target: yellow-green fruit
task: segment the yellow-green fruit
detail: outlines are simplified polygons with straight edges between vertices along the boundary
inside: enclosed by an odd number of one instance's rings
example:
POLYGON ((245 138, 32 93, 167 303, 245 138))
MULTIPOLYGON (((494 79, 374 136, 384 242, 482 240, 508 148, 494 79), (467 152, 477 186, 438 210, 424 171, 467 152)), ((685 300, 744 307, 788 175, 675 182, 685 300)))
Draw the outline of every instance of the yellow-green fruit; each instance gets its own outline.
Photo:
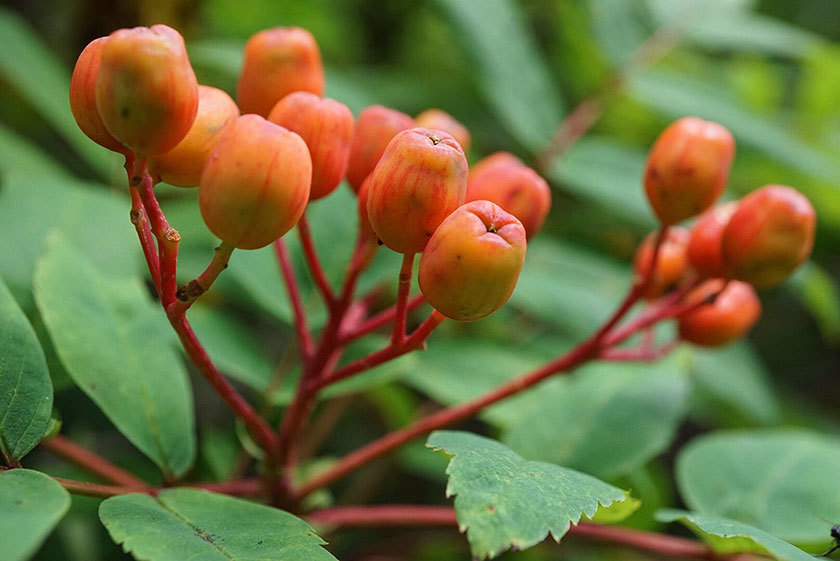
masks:
POLYGON ((442 222, 434 233, 422 255, 419 268, 419 285, 427 301, 444 316, 461 321, 475 320, 488 316, 506 303, 513 291, 524 263, 527 243, 525 229, 517 219, 497 205, 488 201, 472 201, 461 206, 442 222))
POLYGON ((308 201, 312 174, 312 167, 307 146, 300 136, 261 117, 252 114, 239 117, 223 132, 204 167, 199 184, 199 206, 205 222, 213 234, 238 248, 254 249, 266 246, 282 236, 297 223, 308 201))

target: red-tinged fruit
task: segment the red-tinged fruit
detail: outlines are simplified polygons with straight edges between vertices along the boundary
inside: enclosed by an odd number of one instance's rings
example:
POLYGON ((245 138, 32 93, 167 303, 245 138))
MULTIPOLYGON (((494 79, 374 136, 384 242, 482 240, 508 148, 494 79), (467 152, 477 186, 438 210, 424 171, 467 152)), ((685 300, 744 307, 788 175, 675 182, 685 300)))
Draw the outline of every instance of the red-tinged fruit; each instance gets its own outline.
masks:
POLYGON ((500 163, 469 179, 466 200, 488 200, 497 204, 520 220, 527 231, 529 239, 538 233, 543 226, 551 205, 551 191, 546 181, 533 170, 523 165, 506 164, 500 163))
POLYGON ((301 216, 308 200, 312 171, 311 162, 306 144, 299 135, 255 115, 244 115, 236 119, 221 135, 203 169, 199 186, 199 206, 205 222, 213 234, 238 248, 255 249, 266 246, 282 236, 295 225, 301 216))
POLYGON ((436 229, 447 216, 464 202, 466 191, 467 162, 460 145, 447 133, 430 129, 414 128, 399 133, 394 137, 371 175, 367 196, 367 209, 371 227, 382 242, 394 251, 405 254, 422 251, 436 229))
POLYGON ((301 91, 288 94, 276 104, 267 119, 300 135, 308 146, 312 160, 313 172, 310 200, 320 199, 333 191, 341 181, 346 173, 351 141, 353 136, 354 120, 352 113, 346 105, 328 98, 321 98, 311 93, 301 91))
POLYGON ((728 274, 733 278, 748 282, 757 288, 773 286, 782 282, 810 256, 813 247, 816 223, 816 215, 813 207, 806 197, 791 187, 776 185, 767 185, 742 198, 724 230, 722 241, 723 260, 728 274))
POLYGON ((489 173, 499 167, 514 166, 521 166, 525 164, 520 159, 511 153, 504 151, 498 151, 485 157, 469 168, 468 189, 470 184, 474 181, 478 181, 483 177, 485 173, 489 173))
POLYGON ((702 346, 719 346, 738 340, 748 333, 760 317, 761 311, 761 303, 754 289, 750 284, 733 280, 726 282, 721 279, 709 279, 692 291, 686 298, 686 304, 699 303, 714 298, 712 302, 703 304, 682 315, 679 319, 679 334, 681 339, 702 346))
POLYGON ((174 186, 193 187, 198 185, 203 167, 220 135, 239 115, 239 109, 233 100, 226 92, 209 86, 199 85, 199 103, 197 115, 187 135, 170 151, 158 156, 151 156, 148 162, 151 175, 174 186))
POLYGON ((722 192, 727 181, 735 151, 735 143, 731 134, 723 125, 693 117, 686 117, 676 121, 664 130, 655 142, 649 154, 644 177, 645 189, 653 210, 664 225, 672 225, 704 211, 714 203, 722 192))
MULTIPOLYGON (((652 300, 658 298, 675 286, 688 273, 688 263, 687 248, 690 237, 688 230, 680 227, 671 227, 667 231, 660 247, 652 274, 643 294, 644 299, 652 300)), ((646 275, 650 268, 658 233, 654 232, 648 235, 638 247, 634 261, 634 271, 638 278, 642 278, 646 275)))
POLYGON ((89 43, 78 57, 72 76, 69 95, 71 110, 78 126, 93 141, 110 150, 123 153, 128 150, 109 133, 103 122, 96 105, 96 81, 100 68, 102 48, 108 37, 101 37, 89 43))
POLYGON ((439 130, 449 133, 461 146, 465 153, 469 150, 471 143, 471 136, 469 130, 452 116, 448 113, 439 109, 429 109, 422 112, 415 117, 415 123, 417 127, 439 130))
POLYGON ((515 217, 490 201, 472 201, 461 206, 445 219, 434 233, 422 255, 419 268, 419 286, 426 300, 439 312, 449 318, 461 321, 472 321, 488 316, 505 304, 513 292, 524 263, 527 245, 525 229, 515 217))
POLYGON ((253 113, 267 117, 276 103, 288 94, 297 91, 307 91, 319 96, 323 95, 325 86, 325 77, 319 48, 312 34, 304 29, 296 27, 277 27, 258 32, 249 39, 245 48, 244 60, 237 86, 237 99, 243 113, 253 113))
POLYGON ((701 278, 725 277, 726 273, 722 253, 722 238, 724 230, 737 205, 734 201, 714 207, 703 214, 693 226, 688 246, 688 257, 690 263, 701 278))
POLYGON ((392 138, 399 132, 415 127, 414 120, 408 115, 399 111, 379 105, 373 105, 362 110, 358 117, 351 145, 347 175, 347 179, 354 191, 358 192, 362 182, 367 178, 376 166, 392 138))
POLYGON ((187 55, 183 39, 177 31, 165 25, 155 25, 150 28, 142 27, 117 30, 108 37, 102 48, 100 66, 96 81, 96 105, 105 127, 113 137, 139 155, 145 156, 162 154, 174 148, 187 134, 196 116, 198 105, 198 85, 187 55))
POLYGON ((357 198, 357 206, 359 221, 360 235, 366 239, 377 241, 378 239, 372 228, 368 217, 367 208, 368 190, 370 182, 370 178, 368 176, 363 182, 359 190, 357 198))

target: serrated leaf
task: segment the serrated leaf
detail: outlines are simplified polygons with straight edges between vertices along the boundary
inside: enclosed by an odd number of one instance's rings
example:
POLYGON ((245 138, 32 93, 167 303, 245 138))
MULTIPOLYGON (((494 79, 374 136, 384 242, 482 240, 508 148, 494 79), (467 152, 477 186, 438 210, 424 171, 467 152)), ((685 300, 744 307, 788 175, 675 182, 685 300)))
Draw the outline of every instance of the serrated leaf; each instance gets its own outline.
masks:
POLYGON ((500 443, 474 434, 456 431, 438 431, 431 434, 427 442, 428 447, 441 451, 452 457, 447 468, 448 477, 447 496, 455 496, 455 509, 461 531, 466 531, 473 555, 481 559, 494 557, 512 547, 522 550, 541 542, 550 534, 558 541, 565 535, 571 524, 577 524, 583 516, 591 518, 598 512, 600 506, 609 507, 627 500, 627 493, 586 474, 544 462, 527 461, 500 443))
POLYGON ((661 522, 671 522, 678 521, 688 527, 710 545, 715 552, 725 555, 739 553, 761 553, 768 554, 781 561, 813 561, 814 557, 784 541, 755 527, 733 520, 721 517, 704 515, 685 511, 665 509, 657 512, 656 519, 661 522))
POLYGON ((43 350, 31 325, 1 278, 0 279, 0 363, 0 453, 8 463, 18 460, 36 446, 45 432, 50 421, 53 398, 53 390, 43 350))
POLYGON ((676 472, 679 490, 685 502, 692 510, 704 515, 727 517, 751 525, 797 545, 809 547, 828 544, 830 521, 840 520, 840 478, 840 438, 804 431, 766 431, 732 431, 715 433, 695 439, 681 450, 677 459, 676 472))
POLYGON ((287 512, 244 500, 200 490, 179 488, 162 491, 156 498, 141 494, 129 494, 110 498, 102 503, 98 515, 114 540, 140 561, 319 561, 336 560, 322 546, 325 542, 319 538, 308 524, 287 512))
POLYGON ((14 469, 0 472, 0 548, 4 561, 25 561, 31 558, 55 526, 67 512, 70 506, 70 497, 63 487, 53 479, 39 472, 25 469, 14 469))
POLYGON ((179 476, 187 471, 195 458, 195 440, 192 395, 184 366, 172 345, 173 338, 161 312, 152 305, 144 288, 138 282, 110 279, 100 274, 87 260, 85 256, 60 236, 53 236, 36 270, 34 288, 36 302, 60 359, 75 382, 100 408, 121 432, 169 476, 179 476))

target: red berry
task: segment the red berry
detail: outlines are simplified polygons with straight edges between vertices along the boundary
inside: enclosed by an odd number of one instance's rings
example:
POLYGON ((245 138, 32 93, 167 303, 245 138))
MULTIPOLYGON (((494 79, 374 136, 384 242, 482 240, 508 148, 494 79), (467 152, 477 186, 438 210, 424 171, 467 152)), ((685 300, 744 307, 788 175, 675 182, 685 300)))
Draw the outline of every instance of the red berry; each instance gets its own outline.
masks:
POLYGON ((380 105, 366 107, 358 116, 350 151, 349 163, 347 171, 347 179, 353 190, 358 191, 363 181, 374 169, 392 138, 399 132, 414 127, 414 121, 409 115, 380 105))
MULTIPOLYGON (((761 303, 753 287, 747 283, 736 281, 729 281, 712 303, 704 304, 679 317, 679 334, 682 339, 703 346, 719 346, 740 339, 753 327, 761 313, 761 303)), ((724 285, 723 279, 709 279, 692 291, 686 298, 687 303, 699 303, 717 294, 724 285)))
POLYGON ((415 123, 418 127, 437 130, 441 130, 450 134, 461 146, 465 153, 469 150, 471 142, 471 136, 469 130, 448 113, 439 109, 429 109, 416 116, 415 123))
POLYGON ((732 202, 714 207, 702 215, 691 229, 691 235, 688 247, 688 257, 691 264, 701 277, 725 277, 726 273, 722 253, 722 238, 724 230, 736 208, 736 203, 732 202))
POLYGON ((475 176, 471 175, 468 182, 467 200, 488 200, 497 204, 521 221, 530 238, 537 234, 543 225, 551 206, 551 192, 547 182, 533 170, 523 165, 500 162, 475 176))
MULTIPOLYGON (((652 276, 643 295, 647 299, 655 299, 663 295, 677 284, 684 276, 688 269, 687 247, 689 240, 689 234, 686 229, 679 227, 670 227, 667 232, 665 238, 661 244, 652 276)), ((634 260, 634 269, 637 276, 641 278, 648 272, 653 253, 657 233, 650 233, 643 241, 638 248, 634 260)))

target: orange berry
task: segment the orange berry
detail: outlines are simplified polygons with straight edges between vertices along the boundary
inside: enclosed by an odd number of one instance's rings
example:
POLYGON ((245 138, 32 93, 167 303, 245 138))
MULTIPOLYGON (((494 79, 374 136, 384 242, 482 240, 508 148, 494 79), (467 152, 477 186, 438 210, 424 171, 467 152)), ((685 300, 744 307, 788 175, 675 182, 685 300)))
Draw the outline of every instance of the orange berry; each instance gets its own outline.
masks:
POLYGON ((469 184, 482 178, 484 174, 490 172, 498 167, 515 166, 520 166, 525 164, 517 157, 509 152, 499 151, 485 157, 469 168, 468 188, 469 190, 469 184))
POLYGON ((502 162, 469 179, 466 200, 488 200, 497 204, 521 221, 530 238, 537 234, 543 225, 551 206, 551 192, 547 182, 533 170, 523 165, 507 164, 502 162))
POLYGON ((110 150, 124 153, 127 149, 109 133, 104 124, 96 106, 96 81, 99 71, 101 60, 101 51, 108 37, 101 37, 90 42, 78 57, 72 76, 69 93, 71 110, 76 121, 81 130, 93 141, 110 150))
POLYGON ((702 212, 712 205, 722 192, 726 183, 735 151, 734 139, 729 131, 721 125, 694 117, 686 117, 676 121, 664 130, 655 142, 649 154, 644 179, 647 196, 654 211, 663 225, 671 225, 702 212))
POLYGON ((354 191, 358 191, 363 181, 374 169, 392 138, 401 131, 414 127, 414 121, 409 115, 380 105, 373 105, 362 110, 358 117, 351 145, 347 175, 347 179, 354 191))
POLYGON ((806 197, 791 187, 776 185, 767 185, 745 196, 738 204, 723 233, 722 242, 723 260, 730 275, 734 278, 748 282, 757 288, 769 287, 780 283, 808 258, 813 247, 815 233, 816 213, 806 197))
POLYGON ((737 205, 734 201, 712 208, 702 215, 692 227, 687 251, 690 263, 701 277, 725 277, 726 273, 722 253, 722 234, 737 205))
MULTIPOLYGON (((679 317, 679 334, 682 339, 703 346, 719 346, 740 339, 753 327, 761 313, 761 303, 753 287, 747 283, 736 281, 729 281, 712 303, 703 304, 679 317)), ((686 303, 699 303, 718 293, 724 285, 723 279, 709 279, 689 293, 686 299, 686 303)))
POLYGON ((461 146, 465 153, 468 151, 471 144, 471 136, 468 129, 451 115, 443 110, 437 109, 428 109, 416 116, 415 121, 416 126, 429 129, 441 130, 450 134, 461 146))
POLYGON ((477 320, 490 315, 506 303, 513 291, 524 263, 527 245, 525 229, 515 217, 490 201, 472 201, 458 208, 443 221, 434 233, 421 257, 418 280, 421 291, 429 303, 442 314, 452 319, 463 321, 477 320))
POLYGON ((221 133, 239 116, 239 109, 233 100, 226 92, 209 86, 199 85, 199 102, 197 115, 187 135, 171 150, 162 155, 149 157, 149 168, 151 174, 170 184, 185 187, 193 187, 198 185, 203 167, 221 133))
POLYGON ((101 50, 101 61, 96 83, 96 104, 105 127, 120 142, 138 154, 145 156, 162 154, 174 148, 188 132, 196 116, 198 105, 198 85, 186 52, 183 39, 177 31, 164 25, 155 25, 150 28, 142 27, 117 30, 108 37, 101 50))
MULTIPOLYGON (((689 233, 685 228, 677 227, 670 227, 660 247, 654 271, 643 295, 647 299, 652 300, 660 297, 668 291, 683 278, 688 269, 687 247, 689 240, 689 233)), ((647 274, 653 254, 654 246, 657 234, 652 232, 643 241, 637 249, 634 261, 635 274, 640 278, 647 274)))
POLYGON ((309 92, 299 91, 287 95, 276 104, 269 115, 268 120, 299 134, 307 144, 312 159, 313 173, 310 200, 314 200, 324 197, 334 190, 344 177, 347 167, 351 140, 353 135, 354 121, 352 113, 346 105, 328 98, 321 98, 309 92))
POLYGON ((236 119, 221 135, 203 169, 199 186, 199 206, 205 222, 213 234, 240 249, 254 249, 266 246, 282 236, 297 223, 308 201, 312 170, 310 157, 305 142, 296 134, 255 115, 244 115, 236 119))
POLYGON ((368 238, 376 242, 378 239, 372 228, 368 217, 367 206, 368 192, 370 181, 370 176, 368 176, 362 184, 359 190, 357 200, 357 207, 359 218, 360 232, 363 237, 368 238))
POLYGON ((367 211, 372 228, 382 242, 395 251, 402 253, 414 253, 422 251, 434 231, 447 216, 464 202, 468 167, 463 151, 458 143, 448 134, 441 131, 418 128, 413 128, 399 133, 392 139, 379 162, 371 175, 367 196, 367 211))
POLYGON ((323 95, 325 86, 325 77, 319 49, 317 43, 311 33, 304 29, 296 27, 277 27, 258 32, 249 39, 246 45, 243 65, 237 85, 237 98, 243 113, 255 113, 266 118, 277 102, 288 94, 297 91, 307 91, 319 96, 323 95))

